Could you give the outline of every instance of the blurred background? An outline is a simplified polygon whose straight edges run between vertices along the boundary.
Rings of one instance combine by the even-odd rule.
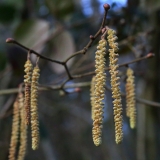
[[[107,3],[111,5],[107,18],[107,25],[117,31],[119,46],[119,64],[125,63],[139,57],[144,56],[150,52],[155,53],[155,58],[128,65],[135,71],[136,81],[136,96],[145,99],[160,102],[160,28],[160,1],[158,0],[95,0],[0,0],[0,93],[3,89],[12,88],[17,88],[19,83],[23,82],[24,68],[24,63],[26,60],[27,52],[15,45],[5,43],[6,38],[12,37],[24,45],[50,58],[62,61],[85,46],[89,40],[89,35],[94,35],[101,25],[104,11],[103,4]],[[92,139],[92,127],[90,97],[90,87],[81,88],[81,92],[74,93],[62,96],[61,91],[41,91],[39,94],[39,101],[40,141],[40,146],[38,150],[34,151],[31,150],[30,129],[28,135],[28,145],[25,160],[125,160],[160,160],[160,108],[141,103],[137,103],[137,129],[131,130],[129,126],[129,121],[125,114],[125,100],[123,97],[124,117],[124,141],[117,146],[114,139],[114,129],[112,100],[110,91],[106,91],[104,121],[102,145],[99,147],[94,146]],[[7,160],[11,133],[12,115],[12,105],[16,96],[15,94],[0,95],[0,160]],[[62,83],[67,77],[64,67],[44,60],[40,60],[39,64],[41,71],[39,84],[53,85]],[[81,74],[90,71],[94,71],[94,56],[99,38],[97,38],[93,45],[88,51],[86,55],[79,55],[71,59],[67,64],[72,74]],[[120,67],[121,85],[121,91],[125,92],[126,67]],[[90,81],[92,77],[88,76],[83,78],[70,81],[67,84]],[[107,85],[110,88],[110,76],[108,72]],[[31,56],[32,60],[35,65],[35,57]],[[75,89],[68,89],[67,92],[73,92]],[[107,58],[107,66],[108,64],[108,55]]]

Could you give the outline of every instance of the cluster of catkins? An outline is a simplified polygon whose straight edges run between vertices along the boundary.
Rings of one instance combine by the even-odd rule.
[[[24,73],[25,71],[24,81],[25,87],[24,92],[24,96],[21,90],[18,95],[18,99],[17,97],[13,106],[13,115],[12,130],[10,146],[9,153],[9,160],[14,160],[18,159],[19,160],[23,160],[25,156],[26,151],[27,139],[27,127],[30,123],[31,124],[32,144],[32,149],[35,150],[38,148],[39,142],[39,131],[38,112],[37,106],[38,90],[38,82],[40,74],[39,75],[40,70],[38,66],[36,65],[33,70],[33,66],[29,58],[28,59],[24,66]],[[20,142],[20,144],[18,153],[18,157],[16,159],[16,150],[18,142],[18,138]],[[19,139],[18,135],[20,135]]]
[[[105,59],[107,41],[109,45],[109,66],[110,70],[109,70],[111,77],[111,86],[113,102],[114,119],[115,125],[115,140],[117,144],[121,142],[123,138],[123,133],[122,126],[123,128],[122,106],[120,88],[120,81],[119,83],[120,78],[118,75],[119,71],[118,58],[118,43],[115,41],[118,39],[115,31],[109,28],[108,27],[105,33],[99,42],[95,56],[95,66],[96,70],[95,71],[96,75],[92,78],[91,85],[91,92],[90,96],[91,96],[92,115],[93,123],[93,127],[92,131],[93,141],[96,146],[100,145],[102,141],[101,139],[102,133],[102,128],[103,114],[105,91],[106,80],[105,65]],[[128,77],[126,86],[127,102],[127,109],[128,117],[130,118],[130,122],[131,128],[134,128],[135,124],[135,104],[134,83],[133,72],[132,74],[130,69],[127,73]],[[106,42],[105,38],[105,34],[107,33],[108,34]]]
[[[32,64],[29,58],[27,59],[25,66],[24,64],[25,70],[26,75],[24,76],[25,90],[25,107],[26,113],[25,111],[26,117],[26,124],[29,125],[27,124],[31,123],[32,145],[32,149],[35,150],[38,148],[39,142],[39,129],[37,105],[38,91],[38,85],[39,75],[40,70],[37,64],[34,68],[33,70]],[[31,115],[31,119],[30,117]]]
[[[118,73],[119,73],[118,59],[118,43],[116,42],[117,38],[115,31],[109,28],[107,28],[98,45],[95,57],[95,71],[96,75],[92,78],[90,91],[92,111],[93,128],[92,131],[93,141],[96,146],[98,146],[102,143],[102,139],[103,117],[103,113],[105,93],[106,77],[105,68],[105,64],[106,46],[108,40],[109,48],[109,64],[111,79],[111,86],[113,102],[113,106],[115,127],[115,140],[117,144],[121,142],[123,138],[123,134],[122,127],[123,125],[121,96],[120,91],[120,85]],[[17,160],[23,160],[26,152],[27,138],[27,127],[31,122],[32,149],[35,150],[38,148],[39,142],[39,132],[38,111],[37,107],[38,89],[38,82],[40,74],[39,75],[40,70],[37,64],[33,70],[33,66],[28,56],[28,58],[24,66],[25,68],[25,74],[24,78],[25,90],[23,95],[22,91],[18,93],[18,97],[14,103],[13,114],[12,134],[11,138],[9,154],[9,160],[15,160],[16,153],[17,155]],[[126,106],[127,104],[126,113],[130,120],[130,124],[131,128],[134,128],[136,124],[135,94],[135,92],[133,69],[127,68],[126,93]],[[20,141],[20,143],[18,155],[16,150],[18,142],[18,138]],[[108,36],[106,41],[105,37],[106,33]]]

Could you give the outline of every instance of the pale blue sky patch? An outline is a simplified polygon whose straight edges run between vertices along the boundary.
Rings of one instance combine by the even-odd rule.
[[[127,0],[99,0],[100,6],[99,10],[101,14],[103,12],[103,8],[102,5],[106,3],[110,4],[111,6],[112,3],[116,3],[116,8],[120,8],[124,6],[126,6]],[[83,8],[83,13],[87,16],[92,16],[93,12],[93,10],[91,4],[91,0],[81,0],[81,4]]]
[[[93,11],[91,5],[91,0],[81,0],[83,9],[83,13],[87,16],[91,16],[93,13]]]
[[[102,4],[107,3],[109,4],[116,3],[122,7],[122,6],[126,6],[127,0],[100,0],[98,1]]]

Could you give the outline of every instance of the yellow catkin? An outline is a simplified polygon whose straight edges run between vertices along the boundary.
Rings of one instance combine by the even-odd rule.
[[[111,82],[112,96],[114,100],[113,102],[114,108],[113,106],[114,113],[115,131],[115,140],[117,144],[121,142],[123,138],[123,132],[122,128],[123,124],[122,109],[121,97],[120,93],[120,89],[119,84],[120,86],[118,74],[119,73],[118,68],[119,67],[117,63],[118,59],[118,52],[117,54],[118,48],[118,43],[114,42],[117,40],[117,36],[115,35],[115,31],[111,29],[108,29],[108,37],[107,37],[109,44],[110,47],[109,52],[109,56],[110,62],[109,67],[110,65]]]
[[[96,67],[95,73],[96,71],[95,82],[94,99],[95,99],[94,106],[94,112],[93,127],[92,131],[93,141],[96,146],[98,146],[100,145],[102,141],[101,138],[102,134],[102,130],[103,124],[102,126],[103,116],[103,112],[104,104],[102,101],[104,100],[105,94],[105,86],[104,88],[106,81],[105,64],[106,45],[106,43],[107,43],[105,39],[101,39],[103,40],[100,40],[98,45],[97,48],[95,59],[95,69]]]
[[[18,140],[19,126],[19,121],[20,119],[19,114],[19,110],[18,99],[16,99],[13,106],[13,115],[12,128],[11,139],[10,144],[9,155],[8,159],[11,160],[16,160],[15,156],[16,152],[17,144]]]
[[[25,114],[24,110],[25,112],[24,107],[24,98],[23,93],[19,93],[18,99],[19,103],[20,115],[21,122],[20,123],[20,145],[19,149],[18,156],[17,160],[24,160],[25,154],[26,154],[27,140],[27,124],[26,126],[25,121],[24,112]]]
[[[25,74],[24,78],[25,88],[25,100],[24,104],[25,112],[25,122],[28,126],[30,122],[30,95],[31,83],[32,69],[33,67],[31,61],[28,59],[25,64],[24,66],[25,70],[24,70],[26,74]]]
[[[135,128],[136,124],[136,114],[135,99],[135,89],[134,78],[135,80],[134,76],[134,73],[132,69],[130,67],[129,69],[128,67],[127,71],[126,75],[127,73],[126,88],[126,107],[127,105],[126,112],[127,116],[130,118],[130,126],[132,129]]]
[[[39,70],[38,66],[36,66],[33,71],[32,77],[31,92],[31,124],[32,140],[32,149],[35,150],[38,148],[39,142],[39,129],[38,114],[37,102],[38,94],[38,81],[40,74],[39,75],[40,69]]]
[[[94,94],[95,86],[95,76],[93,76],[91,82],[90,94],[91,108],[91,116],[92,120],[94,120],[94,116],[95,102],[95,98]]]

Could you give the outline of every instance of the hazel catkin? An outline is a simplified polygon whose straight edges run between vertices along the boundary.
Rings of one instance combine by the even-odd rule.
[[[130,126],[132,129],[135,128],[136,124],[136,114],[135,99],[135,89],[134,78],[135,80],[134,75],[134,73],[132,69],[130,68],[128,68],[127,71],[126,76],[127,74],[126,85],[126,107],[127,105],[126,110],[126,115],[129,117],[130,121]]]
[[[109,58],[110,62],[109,67],[110,65],[110,71],[109,71],[111,75],[111,82],[112,96],[114,100],[113,103],[114,116],[115,128],[115,140],[117,144],[121,142],[123,138],[123,132],[122,128],[123,124],[122,111],[122,105],[121,100],[120,89],[119,84],[120,86],[119,80],[120,78],[118,76],[119,71],[118,68],[119,67],[117,63],[118,61],[118,52],[117,54],[118,48],[118,43],[114,42],[117,40],[117,36],[115,35],[115,31],[111,29],[108,29],[108,37],[107,37],[110,49],[109,50]]]
[[[31,61],[28,59],[25,64],[24,66],[25,68],[25,70],[24,70],[26,74],[25,74],[24,78],[25,88],[25,100],[24,104],[25,110],[25,121],[28,126],[30,122],[30,93],[31,85],[32,69],[33,67]]]
[[[39,142],[39,129],[38,114],[37,102],[38,94],[38,81],[40,74],[39,75],[40,70],[38,66],[36,66],[33,71],[32,77],[31,92],[31,125],[32,141],[32,149],[35,150],[38,148]]]
[[[102,141],[101,139],[102,133],[102,129],[103,125],[102,124],[103,118],[103,114],[104,102],[103,102],[105,95],[105,86],[104,88],[106,81],[105,64],[106,46],[107,43],[105,39],[101,39],[98,44],[95,59],[95,65],[96,71],[95,69],[96,74],[95,79],[94,99],[94,111],[93,116],[94,114],[93,123],[93,127],[92,131],[93,141],[96,146],[98,146],[100,145]]]
[[[25,112],[24,107],[24,97],[23,93],[19,93],[18,98],[20,113],[20,121],[21,119],[20,124],[20,145],[18,155],[17,160],[24,160],[25,154],[26,154],[27,140],[27,124],[26,126],[25,121],[24,112],[25,114],[24,110]]]
[[[11,160],[16,160],[15,155],[16,157],[16,150],[18,141],[19,125],[19,119],[20,121],[19,114],[19,110],[18,99],[17,97],[13,105],[13,114],[12,129],[11,138],[9,151],[9,155],[8,159]]]

